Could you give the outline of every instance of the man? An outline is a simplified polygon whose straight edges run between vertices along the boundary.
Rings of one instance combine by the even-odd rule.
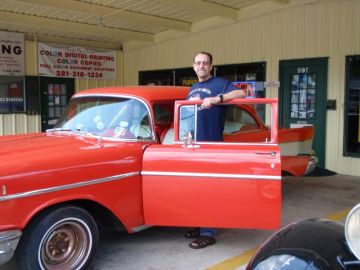
[[[198,111],[196,133],[196,141],[223,141],[223,132],[225,120],[225,106],[213,106],[234,98],[241,98],[246,96],[246,92],[237,88],[228,81],[219,77],[214,77],[211,75],[212,65],[212,55],[207,52],[199,52],[194,56],[193,63],[193,68],[197,75],[199,82],[194,84],[191,88],[187,97],[188,100],[197,99],[202,99],[203,101],[201,107],[202,109]],[[214,236],[217,230],[210,228],[197,228],[184,234],[188,238],[197,238],[189,244],[190,247],[195,249],[202,248],[216,243]]]
[[[219,77],[214,77],[211,75],[212,65],[212,55],[207,52],[199,52],[194,56],[193,67],[198,77],[199,82],[194,84],[191,88],[189,93],[187,99],[202,99],[203,101],[201,108],[209,110],[199,110],[198,115],[197,138],[194,138],[199,141],[223,141],[223,134],[225,115],[224,106],[212,106],[228,100],[236,98],[241,98],[246,96],[246,92],[237,88],[231,82]]]

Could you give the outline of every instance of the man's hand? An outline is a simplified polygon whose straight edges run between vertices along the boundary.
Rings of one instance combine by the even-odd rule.
[[[202,105],[201,103],[201,107],[207,109],[211,107],[213,105],[220,103],[220,99],[221,100],[219,96],[215,96],[217,97],[209,97],[204,99]]]

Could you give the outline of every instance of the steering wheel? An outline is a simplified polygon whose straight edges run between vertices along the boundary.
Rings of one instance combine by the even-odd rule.
[[[132,125],[130,128],[130,132],[134,134],[135,137],[140,138],[148,138],[150,135],[150,130],[148,126],[140,125]]]

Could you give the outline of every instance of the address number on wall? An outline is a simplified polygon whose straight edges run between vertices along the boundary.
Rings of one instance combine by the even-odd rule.
[[[304,73],[308,73],[308,67],[298,67],[297,70],[298,75],[299,74]]]

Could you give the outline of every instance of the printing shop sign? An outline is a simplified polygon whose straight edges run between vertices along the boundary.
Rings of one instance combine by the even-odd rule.
[[[40,76],[63,77],[91,79],[116,79],[116,62],[115,51],[103,51],[80,47],[60,46],[49,45],[51,44],[38,43],[38,72]]]
[[[0,31],[0,75],[11,75],[20,76],[24,75],[24,34],[15,33]]]

